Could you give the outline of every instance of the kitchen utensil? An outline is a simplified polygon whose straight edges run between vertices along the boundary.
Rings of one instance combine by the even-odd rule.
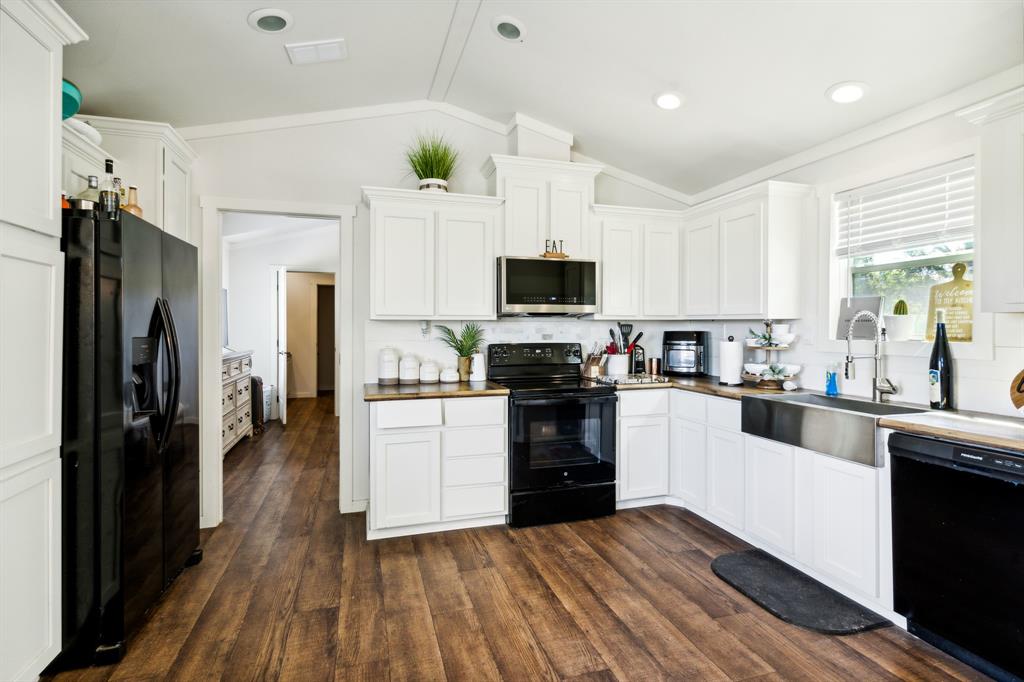
[[[471,372],[469,380],[474,383],[486,381],[486,365],[484,355],[485,354],[477,352],[471,356]]]
[[[399,359],[397,351],[391,347],[385,347],[380,350],[378,354],[378,384],[385,385],[393,385],[399,383]]]
[[[459,376],[457,368],[453,366],[446,366],[440,374],[440,381],[443,383],[459,383]]]
[[[619,328],[621,336],[621,347],[626,348],[629,343],[629,336],[631,335],[634,325],[630,323],[618,323]]]
[[[631,345],[632,350],[628,354],[631,359],[631,373],[638,374],[643,374],[645,361],[645,349],[634,341]]]
[[[640,332],[636,337],[629,345],[627,349],[627,353],[632,353],[634,348],[639,341],[643,336],[645,332]]]
[[[428,360],[420,364],[419,377],[419,381],[424,384],[437,383],[439,380],[439,368],[436,362]]]
[[[661,359],[655,357],[647,360],[650,366],[648,373],[654,376],[659,376],[661,373]]]
[[[415,384],[419,383],[419,361],[417,357],[410,353],[403,355],[399,363],[399,384]]]

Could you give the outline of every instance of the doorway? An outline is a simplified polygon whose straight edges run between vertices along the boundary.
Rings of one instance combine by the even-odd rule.
[[[334,358],[337,351],[335,343],[335,285],[331,284],[316,284],[316,307],[317,312],[316,321],[317,394],[324,396],[333,394],[335,389],[335,365]]]

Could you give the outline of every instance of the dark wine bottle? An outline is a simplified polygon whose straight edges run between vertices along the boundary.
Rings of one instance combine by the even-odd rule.
[[[944,319],[944,310],[936,310],[936,327],[935,338],[930,360],[928,377],[929,385],[929,398],[931,409],[953,409],[953,399],[952,382],[953,378],[952,365],[952,358],[948,341]]]
[[[113,159],[105,159],[105,177],[101,182],[99,188],[99,210],[109,213],[117,213],[120,208],[120,194],[114,183],[113,168]]]

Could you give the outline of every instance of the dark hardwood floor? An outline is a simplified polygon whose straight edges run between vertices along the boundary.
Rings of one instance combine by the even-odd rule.
[[[204,536],[205,560],[182,574],[157,607],[119,665],[66,673],[59,680],[246,679],[330,680],[653,680],[657,679],[742,680],[905,680],[982,679],[981,675],[894,627],[847,637],[825,637],[778,621],[715,577],[708,566],[712,557],[746,545],[688,512],[663,506],[624,512],[605,519],[520,530],[498,527],[366,542],[364,514],[338,514],[337,424],[328,398],[291,401],[287,431],[275,423],[258,441],[238,445],[225,459],[225,522]]]

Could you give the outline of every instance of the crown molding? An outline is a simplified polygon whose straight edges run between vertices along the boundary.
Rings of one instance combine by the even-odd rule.
[[[49,27],[53,29],[64,45],[69,45],[88,40],[88,36],[68,14],[59,6],[55,0],[27,0],[24,4],[45,22]]]
[[[698,215],[708,210],[717,210],[723,206],[751,197],[770,196],[781,196],[812,197],[816,195],[816,190],[814,186],[805,184],[773,180],[769,180],[747,186],[696,204],[691,207],[687,215]]]
[[[486,208],[493,208],[504,204],[504,198],[491,196],[440,192],[429,192],[417,190],[369,186],[364,186],[362,190],[363,203],[369,206],[372,201],[383,201],[404,203],[429,204],[444,206],[456,204],[462,206],[474,206]]]
[[[500,154],[491,154],[482,166],[481,171],[485,177],[490,177],[499,167],[541,171],[547,173],[595,176],[603,171],[604,166],[598,164],[551,160]]]
[[[601,204],[592,204],[592,210],[597,215],[622,216],[648,216],[653,218],[674,219],[682,219],[690,212],[685,209],[662,209]]]
[[[1024,110],[1024,86],[1022,86],[1001,94],[982,102],[955,112],[956,116],[976,125],[983,125],[1012,116]]]
[[[657,183],[617,167],[605,164],[582,154],[572,152],[573,159],[585,163],[598,164],[602,165],[602,173],[618,180],[688,206],[694,203],[692,196],[669,187]]]
[[[197,159],[198,155],[179,132],[168,123],[134,120],[110,117],[86,115],[75,116],[88,123],[102,133],[121,136],[151,139],[156,139],[170,144],[176,152],[192,161]]]
[[[511,134],[517,127],[520,127],[545,136],[571,147],[574,141],[574,137],[572,133],[560,129],[533,118],[517,112],[513,116],[507,125],[507,134]]]

